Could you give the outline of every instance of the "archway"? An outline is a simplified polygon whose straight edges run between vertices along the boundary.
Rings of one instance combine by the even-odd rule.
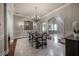
[[[64,34],[64,22],[62,18],[58,16],[54,17],[53,17],[49,20],[48,21],[48,31],[52,38],[53,37],[55,40],[54,40],[56,43],[60,40],[57,40],[63,38]]]

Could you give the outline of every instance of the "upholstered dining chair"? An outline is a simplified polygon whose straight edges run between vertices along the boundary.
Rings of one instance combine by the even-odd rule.
[[[47,33],[43,33],[42,38],[42,49],[44,45],[46,48],[47,46],[47,35],[48,37]]]
[[[40,34],[39,38],[38,36],[39,46],[41,46],[43,49],[44,46],[47,47],[47,33],[44,33]]]
[[[30,32],[29,33],[29,41],[31,41],[32,40],[32,36]]]
[[[35,40],[34,33],[29,33],[29,42],[31,42],[32,46],[33,47],[36,42]]]

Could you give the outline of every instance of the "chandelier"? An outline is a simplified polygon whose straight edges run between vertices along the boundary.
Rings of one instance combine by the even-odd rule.
[[[34,22],[38,22],[40,19],[40,18],[37,14],[37,7],[35,7],[35,15],[36,16],[32,17],[32,19]]]

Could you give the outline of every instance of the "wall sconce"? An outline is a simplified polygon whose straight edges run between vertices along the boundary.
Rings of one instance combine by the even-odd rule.
[[[37,26],[37,24],[35,23],[33,23],[33,26]]]
[[[18,23],[19,27],[23,26],[25,24],[22,22],[20,22]]]

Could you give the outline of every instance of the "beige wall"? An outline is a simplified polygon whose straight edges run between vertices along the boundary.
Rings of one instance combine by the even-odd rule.
[[[29,19],[19,16],[14,16],[14,38],[27,37],[28,37],[28,30],[24,30],[24,21],[28,21]]]
[[[24,19],[18,16],[14,16],[14,37],[16,38],[21,36],[23,32],[22,32],[24,28],[24,25],[23,27],[24,24],[24,23],[22,19]],[[20,24],[23,24],[22,27]]]
[[[79,4],[70,4],[70,5],[57,11],[53,13],[48,16],[47,16],[44,18],[42,19],[48,20],[53,17],[61,17],[64,22],[65,26],[65,30],[64,28],[65,32],[65,36],[68,35],[69,35],[73,33],[72,30],[72,22],[78,19],[79,19]]]
[[[0,3],[0,55],[3,55],[4,53],[4,5]]]
[[[33,32],[38,31],[40,32],[41,30],[41,25],[39,25],[43,22],[39,21],[36,25],[33,26],[33,30],[24,30],[24,21],[33,21],[31,20],[20,16],[16,16],[15,14],[14,19],[14,38],[27,37],[28,37],[28,32],[31,31],[35,31]],[[22,26],[18,25],[21,24],[22,24]],[[35,27],[36,26],[38,27]]]

